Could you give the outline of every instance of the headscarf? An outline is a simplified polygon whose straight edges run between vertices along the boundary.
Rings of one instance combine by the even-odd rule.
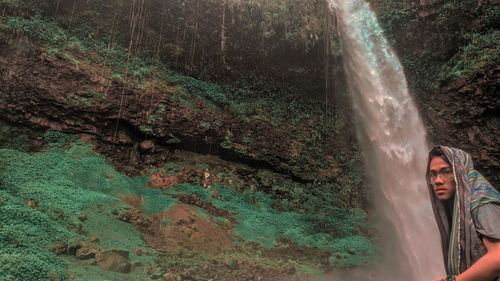
[[[484,177],[479,172],[474,169],[471,156],[462,150],[445,146],[437,146],[442,150],[452,167],[453,175],[456,185],[456,192],[453,200],[451,216],[450,220],[446,211],[447,203],[438,199],[435,195],[433,187],[430,181],[430,176],[429,171],[431,158],[430,154],[427,164],[427,168],[426,177],[434,213],[441,237],[444,260],[446,267],[447,274],[457,275],[464,271],[477,261],[481,257],[486,254],[487,251],[476,230],[472,218],[472,211],[485,204],[495,202],[500,204],[500,195]]]

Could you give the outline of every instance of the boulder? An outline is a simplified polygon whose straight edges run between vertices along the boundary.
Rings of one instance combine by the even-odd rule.
[[[131,269],[131,262],[129,256],[129,252],[122,250],[111,250],[97,253],[95,259],[98,266],[105,270],[124,273],[129,273]]]

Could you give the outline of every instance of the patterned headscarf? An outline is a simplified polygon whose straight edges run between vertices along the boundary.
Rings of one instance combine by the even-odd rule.
[[[438,199],[435,195],[430,179],[429,170],[431,158],[429,154],[426,177],[433,209],[441,236],[444,259],[446,267],[447,274],[457,275],[464,271],[468,268],[487,252],[475,228],[471,213],[475,209],[482,205],[493,202],[500,203],[500,195],[482,175],[474,169],[472,159],[469,154],[459,149],[443,146],[437,146],[442,150],[452,167],[454,179],[456,184],[456,193],[453,200],[453,208],[451,214],[452,218],[449,220],[447,211],[445,211],[446,203]]]

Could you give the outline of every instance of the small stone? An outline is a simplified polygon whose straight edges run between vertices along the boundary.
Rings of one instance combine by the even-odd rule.
[[[37,206],[37,201],[33,200],[28,200],[27,205],[28,206],[32,208],[36,208]]]
[[[87,215],[85,214],[83,214],[79,216],[79,220],[83,222],[83,221],[87,220]]]
[[[63,244],[56,244],[55,249],[54,248],[53,252],[58,255],[65,253],[67,250],[67,245]]]
[[[210,192],[212,196],[213,199],[218,200],[218,192],[215,190],[211,189]]]
[[[97,242],[100,240],[94,236],[91,236],[90,241],[91,242]]]
[[[230,221],[229,220],[225,218],[223,221],[223,228],[227,230],[230,230],[232,227],[232,225]]]
[[[141,256],[142,255],[142,251],[139,249],[134,249],[133,251],[137,256]]]

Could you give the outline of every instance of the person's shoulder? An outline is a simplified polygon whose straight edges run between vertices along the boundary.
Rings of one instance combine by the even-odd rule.
[[[491,237],[491,238],[500,239],[500,204],[495,202],[489,202],[491,203],[484,204],[476,208],[472,213],[472,218],[474,222],[477,231],[484,236]]]
[[[472,217],[475,221],[476,217],[478,219],[484,217],[489,217],[494,216],[492,217],[500,216],[500,203],[496,202],[488,202],[490,203],[480,205],[476,208],[472,209],[471,214],[472,212]]]

